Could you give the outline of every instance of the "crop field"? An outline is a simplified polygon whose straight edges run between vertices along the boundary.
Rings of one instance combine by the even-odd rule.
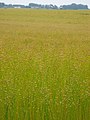
[[[90,59],[90,10],[74,10],[70,11],[66,10],[67,11],[61,10],[46,10],[24,9],[0,9],[0,120],[90,120]]]

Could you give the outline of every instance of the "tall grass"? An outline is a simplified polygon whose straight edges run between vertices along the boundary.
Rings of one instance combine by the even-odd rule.
[[[0,120],[90,120],[90,101],[89,84],[90,80],[89,75],[89,71],[90,59],[89,55],[90,39],[90,11],[72,11],[46,10],[12,9],[0,9],[0,55],[1,63],[0,61],[1,66],[0,77]]]

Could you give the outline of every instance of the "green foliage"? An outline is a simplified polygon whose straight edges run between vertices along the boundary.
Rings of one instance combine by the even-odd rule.
[[[0,9],[0,52],[1,67],[0,76],[0,120],[89,120],[90,116],[89,112],[90,104],[89,81],[90,83],[89,75],[89,71],[90,59],[89,55],[90,39],[90,20],[89,11],[63,11],[54,10],[56,11],[41,10],[19,9]]]

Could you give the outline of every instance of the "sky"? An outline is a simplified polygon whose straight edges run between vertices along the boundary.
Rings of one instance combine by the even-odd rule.
[[[29,5],[27,4],[32,3],[45,4],[53,4],[59,6],[65,4],[69,4],[73,3],[82,4],[88,5],[89,9],[90,7],[90,0],[0,0],[0,2],[4,2],[4,3],[8,4],[12,3],[10,4],[22,4]]]

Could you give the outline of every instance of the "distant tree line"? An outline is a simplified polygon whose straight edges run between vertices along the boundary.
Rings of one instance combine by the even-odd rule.
[[[59,7],[62,9],[72,9],[76,10],[81,9],[88,9],[88,6],[87,5],[77,4],[73,3],[70,5],[64,5]]]
[[[29,3],[29,5],[25,6],[27,5],[13,4],[9,4],[1,3],[0,1],[0,8],[29,8],[42,9],[62,9],[69,10],[69,9],[73,10],[84,9],[88,9],[88,6],[87,5],[79,4],[72,3],[71,5],[60,5],[59,7],[56,5],[51,4],[49,5],[44,5],[33,3]]]

